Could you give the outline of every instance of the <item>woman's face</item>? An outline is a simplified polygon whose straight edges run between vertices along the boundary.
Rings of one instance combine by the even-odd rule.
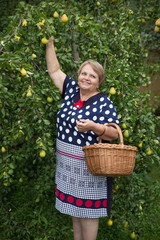
[[[93,70],[90,64],[86,64],[82,69],[78,77],[78,82],[80,89],[84,90],[88,90],[91,94],[92,91],[93,93],[96,92],[99,86],[99,77],[97,73]]]

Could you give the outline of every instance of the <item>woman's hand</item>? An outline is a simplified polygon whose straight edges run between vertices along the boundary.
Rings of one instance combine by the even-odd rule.
[[[78,131],[83,132],[88,131],[93,129],[94,122],[90,120],[82,119],[78,120],[80,121],[76,120],[76,126],[78,130]]]
[[[52,46],[53,44],[54,38],[55,37],[51,36],[48,41],[47,46]]]
[[[89,131],[89,130],[94,132],[103,139],[109,141],[111,141],[117,139],[118,135],[118,133],[117,129],[116,129],[111,126],[107,126],[106,124],[106,126],[102,124],[96,123],[90,120],[82,119],[80,121],[76,120],[76,126],[78,130],[78,131],[82,132]]]

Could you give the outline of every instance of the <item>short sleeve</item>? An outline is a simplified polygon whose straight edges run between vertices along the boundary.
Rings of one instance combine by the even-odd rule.
[[[99,119],[99,123],[106,125],[109,123],[117,123],[115,124],[119,125],[119,121],[115,107],[112,101],[107,97],[105,100],[106,100],[105,103],[104,103],[100,106]]]
[[[78,89],[78,85],[77,81],[72,78],[68,76],[67,75],[64,81],[62,94],[62,98],[66,98],[64,97],[69,96],[76,93]]]

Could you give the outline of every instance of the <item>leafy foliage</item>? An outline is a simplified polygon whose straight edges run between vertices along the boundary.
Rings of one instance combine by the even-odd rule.
[[[127,129],[129,137],[124,134],[124,143],[139,147],[134,173],[130,176],[122,178],[116,178],[114,183],[112,213],[111,217],[114,221],[113,228],[108,231],[107,226],[100,229],[99,239],[106,239],[106,234],[109,239],[115,239],[118,230],[117,239],[127,239],[133,231],[143,240],[144,231],[141,224],[147,218],[146,214],[158,196],[159,188],[148,175],[153,163],[159,164],[159,140],[156,133],[159,118],[154,115],[154,110],[149,103],[150,93],[139,92],[138,87],[142,85],[147,85],[150,81],[145,65],[146,53],[144,49],[143,32],[140,37],[141,28],[135,18],[135,12],[131,10],[129,5],[121,1],[115,1],[107,0],[101,1],[99,7],[95,2],[85,0],[81,9],[81,1],[42,1],[35,6],[24,2],[19,3],[7,26],[3,31],[0,38],[1,43],[0,72],[0,109],[1,113],[0,124],[1,153],[0,166],[0,196],[2,217],[0,221],[1,239],[8,239],[68,239],[72,239],[71,220],[67,215],[64,219],[54,208],[54,183],[55,165],[56,113],[60,107],[61,99],[57,89],[53,85],[48,75],[45,60],[45,45],[40,41],[54,34],[57,55],[63,71],[69,75],[77,79],[77,72],[81,63],[88,59],[95,59],[103,65],[106,71],[106,81],[100,90],[109,95],[112,86],[117,92],[110,96],[116,107],[121,124],[125,123],[126,127],[122,127],[123,134]],[[65,13],[68,17],[68,23],[63,23],[60,17]],[[128,227],[122,230],[122,224],[128,221]],[[56,10],[59,14],[58,19],[52,16]],[[158,11],[154,11],[152,21],[157,17]],[[42,149],[47,154],[43,157],[39,156]],[[137,4],[138,14],[142,14]],[[61,223],[61,232],[59,228],[57,222]],[[160,71],[158,65],[156,71]],[[66,224],[70,221],[70,227]],[[49,96],[51,101],[46,100]]]

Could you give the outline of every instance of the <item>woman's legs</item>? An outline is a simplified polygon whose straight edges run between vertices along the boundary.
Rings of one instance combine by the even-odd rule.
[[[91,218],[80,218],[72,217],[73,223],[74,236],[74,240],[96,240],[97,235],[98,231],[98,229],[99,219],[97,218],[89,219]]]

